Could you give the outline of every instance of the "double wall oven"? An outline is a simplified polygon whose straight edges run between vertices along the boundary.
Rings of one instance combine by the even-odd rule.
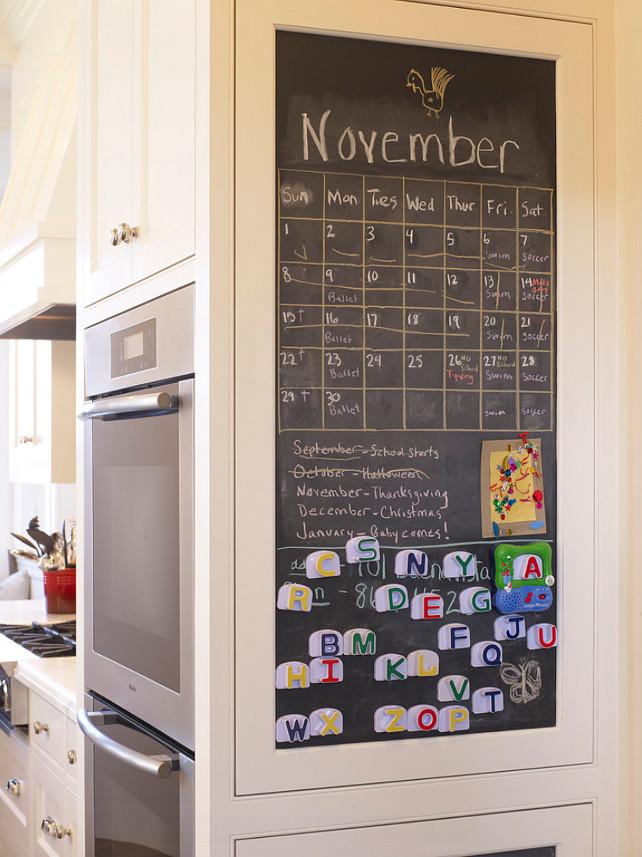
[[[86,705],[78,716],[87,740],[87,857],[158,855],[185,857],[193,852],[194,683],[193,535],[194,429],[193,287],[189,286],[85,330],[85,400],[80,417],[85,421],[85,616],[85,665]]]

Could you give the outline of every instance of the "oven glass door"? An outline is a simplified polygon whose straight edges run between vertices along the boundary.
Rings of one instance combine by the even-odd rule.
[[[89,706],[106,715],[105,722],[91,720],[97,716],[80,711],[79,723],[87,725],[87,770],[88,784],[87,855],[93,857],[189,857],[193,854],[194,762],[173,747],[147,734],[140,726],[121,714],[116,714],[100,702],[92,700]],[[170,761],[175,770],[163,777],[139,766],[141,757],[140,753],[153,764],[159,760]],[[107,738],[107,748],[100,747]]]
[[[192,707],[193,612],[192,539],[193,446],[192,379],[156,388],[170,394],[178,405],[172,412],[87,419],[90,455],[87,462],[91,477],[88,550],[91,574],[87,592],[87,608],[92,618],[91,644],[87,653],[87,686],[188,746],[194,745],[181,730]]]

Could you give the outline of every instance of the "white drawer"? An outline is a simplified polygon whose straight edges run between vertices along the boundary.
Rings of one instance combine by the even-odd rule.
[[[34,756],[32,770],[34,797],[34,812],[30,822],[32,829],[31,833],[34,846],[33,857],[72,857],[75,840],[75,820],[70,816],[76,807],[69,808],[69,792],[64,786],[60,775],[54,772],[45,761]],[[57,834],[57,829],[60,834],[60,839]]]
[[[29,799],[28,772],[29,763],[28,748],[16,735],[10,737],[0,732],[0,828],[2,834],[11,833],[13,838],[25,851],[27,839],[27,820]]]
[[[32,745],[41,748],[47,755],[58,763],[63,769],[67,767],[67,716],[31,690],[30,696],[29,715],[29,732]]]
[[[78,757],[81,740],[79,726],[71,719],[67,717],[67,735],[66,770],[72,777],[77,778],[78,761]]]

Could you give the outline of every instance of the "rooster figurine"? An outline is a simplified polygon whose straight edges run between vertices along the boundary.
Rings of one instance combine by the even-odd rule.
[[[427,115],[437,117],[443,106],[444,91],[448,83],[453,79],[454,75],[449,73],[445,69],[437,67],[432,67],[431,72],[431,83],[432,89],[428,90],[421,74],[413,68],[407,77],[407,86],[412,88],[413,93],[420,92],[423,105],[427,110]]]

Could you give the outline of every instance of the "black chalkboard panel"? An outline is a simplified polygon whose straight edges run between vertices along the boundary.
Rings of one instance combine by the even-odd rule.
[[[556,642],[555,530],[556,517],[555,352],[555,64],[547,61],[290,32],[277,32],[277,215],[276,638],[276,740],[279,747],[425,738],[440,734],[549,727],[555,724]],[[498,630],[497,590],[509,579],[493,563],[498,543],[513,545],[519,555],[531,543],[553,547],[551,567],[539,572],[549,596],[542,609],[530,610],[543,591],[512,567],[508,585],[520,614],[507,637]],[[379,558],[349,562],[346,544],[360,535],[378,540]],[[442,596],[443,617],[413,617],[412,599],[428,594]],[[498,441],[504,461],[485,474],[482,465],[482,442]],[[397,574],[404,549],[426,554],[411,578]],[[448,568],[455,552],[472,555],[466,576],[453,577]],[[482,507],[493,525],[493,538],[482,532]],[[483,609],[469,609],[474,588]]]
[[[554,845],[549,847],[514,850],[510,851],[496,852],[492,854],[480,855],[478,857],[555,857],[556,853],[556,849]]]

